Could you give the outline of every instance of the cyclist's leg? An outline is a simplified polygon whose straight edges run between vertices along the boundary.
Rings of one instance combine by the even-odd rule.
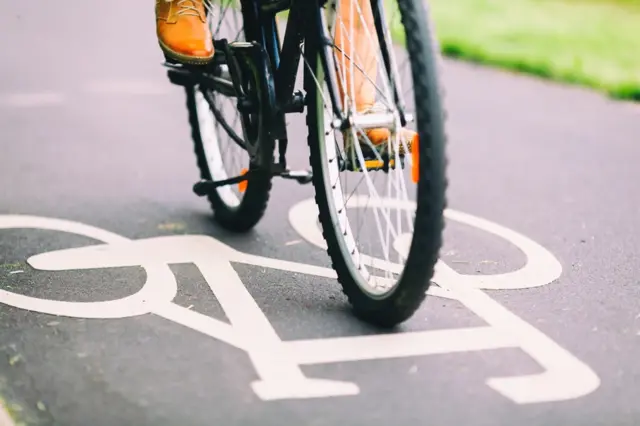
[[[376,89],[379,47],[370,0],[341,0],[335,34],[335,39],[339,77],[339,88],[342,102],[345,103],[345,91],[347,95],[346,102],[354,102],[356,112],[374,112],[379,109],[386,111],[385,107],[376,108]],[[390,136],[389,129],[380,128],[367,130],[366,135],[373,145],[385,146]],[[406,129],[400,133],[402,140],[409,149],[417,137],[416,133]],[[354,107],[354,105],[345,105],[349,107]],[[354,52],[352,52],[352,39]]]
[[[378,60],[376,53],[378,46],[377,40],[367,36],[367,32],[375,37],[375,30],[371,8],[370,0],[341,0],[339,6],[340,15],[337,20],[335,35],[335,43],[338,51],[337,56],[337,61],[339,69],[339,87],[342,100],[345,101],[344,94],[355,94],[356,111],[361,112],[371,108],[375,102],[375,88],[374,84],[377,72]],[[374,82],[368,80],[367,77],[372,78]],[[355,59],[352,64],[350,58]],[[353,98],[347,100],[353,102]]]
[[[206,17],[206,0],[156,0],[155,5],[157,36],[161,48],[167,58],[178,62],[192,64],[204,64],[210,61],[214,54],[214,50],[211,32]]]

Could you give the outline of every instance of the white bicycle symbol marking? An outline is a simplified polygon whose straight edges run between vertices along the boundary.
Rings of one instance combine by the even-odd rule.
[[[463,213],[449,210],[445,213],[448,218],[480,229],[505,239],[519,248],[527,257],[527,264],[518,271],[495,275],[474,276],[459,274],[442,262],[438,263],[430,294],[458,300],[486,322],[487,326],[380,335],[283,341],[279,337],[232,267],[232,262],[335,279],[335,272],[331,269],[242,253],[209,236],[197,235],[158,237],[134,241],[102,229],[71,221],[23,215],[0,215],[0,229],[23,228],[61,231],[91,238],[105,243],[93,246],[49,252],[31,257],[27,262],[35,269],[53,271],[133,266],[142,266],[147,274],[146,284],[136,294],[114,301],[82,303],[40,299],[0,290],[0,303],[31,311],[60,316],[93,319],[111,319],[132,317],[151,313],[198,331],[247,352],[260,380],[251,384],[253,391],[263,400],[345,396],[359,394],[358,385],[348,382],[307,378],[300,369],[301,365],[417,356],[505,348],[520,348],[540,364],[544,371],[538,374],[489,378],[486,385],[518,404],[526,404],[574,399],[593,392],[600,384],[599,378],[588,366],[529,324],[486,295],[481,289],[519,289],[546,285],[561,276],[562,268],[553,255],[526,237],[494,223]],[[197,266],[223,308],[231,325],[172,303],[179,288],[168,264],[191,263]],[[312,199],[297,203],[290,211],[289,219],[295,230],[310,243],[323,248],[325,243],[315,222],[317,212]],[[359,202],[355,197],[352,206],[357,207]]]

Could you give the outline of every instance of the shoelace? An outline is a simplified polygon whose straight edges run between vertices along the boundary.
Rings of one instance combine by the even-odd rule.
[[[177,5],[179,8],[178,12],[176,12],[176,15],[181,16],[201,16],[197,7],[196,0],[178,0]],[[211,10],[211,6],[207,0],[204,0],[203,3],[206,9]]]
[[[178,0],[176,5],[180,8],[175,15],[182,16],[200,16],[199,11],[195,2],[195,0]]]

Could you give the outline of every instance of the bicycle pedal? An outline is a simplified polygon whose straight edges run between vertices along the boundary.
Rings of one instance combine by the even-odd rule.
[[[186,70],[178,67],[168,66],[167,75],[170,82],[175,85],[182,86],[189,86],[193,84],[193,79],[190,73]]]
[[[367,171],[383,171],[394,170],[396,167],[396,160],[383,157],[382,156],[382,160],[375,158],[365,158],[365,167]],[[362,172],[364,168],[360,167],[360,163],[356,158],[356,161],[349,160],[345,161],[343,169],[346,171],[358,172]],[[400,156],[400,167],[404,170],[404,156]]]
[[[196,77],[201,73],[205,66],[190,65],[178,63],[167,58],[167,60],[162,65],[167,68],[167,77],[171,83],[180,86],[191,86],[196,83]]]
[[[300,184],[307,184],[312,182],[313,175],[311,171],[301,170],[297,171],[287,170],[279,174],[281,178],[295,180]]]

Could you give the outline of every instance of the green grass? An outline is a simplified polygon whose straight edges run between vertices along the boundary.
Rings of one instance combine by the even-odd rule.
[[[539,76],[543,78],[590,87],[616,98],[640,101],[640,0],[427,0],[430,6],[442,52],[446,56]],[[398,26],[399,20],[394,19],[392,30],[395,39],[402,44],[405,30]],[[387,0],[387,5],[396,4]]]
[[[531,74],[550,79],[587,86],[604,92],[616,98],[640,100],[640,0],[429,0],[443,54],[449,56]]]
[[[4,409],[7,414],[12,422],[17,426],[26,426],[24,422],[17,420],[20,416],[19,415],[23,408],[14,404],[14,405],[7,404],[5,400],[0,397],[0,409]]]

